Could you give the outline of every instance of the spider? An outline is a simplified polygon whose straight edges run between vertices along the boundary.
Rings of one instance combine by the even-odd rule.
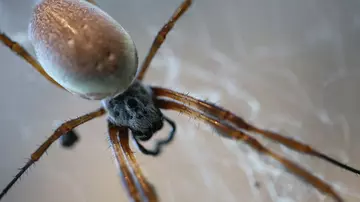
[[[265,147],[248,133],[257,134],[284,145],[293,150],[319,158],[356,174],[360,174],[360,171],[342,163],[304,144],[271,131],[262,129],[250,124],[230,111],[211,103],[197,99],[185,94],[161,87],[143,84],[142,81],[154,56],[175,24],[191,5],[193,0],[184,0],[167,22],[158,33],[144,61],[139,69],[137,51],[134,43],[126,30],[112,18],[98,7],[94,1],[50,0],[43,0],[36,5],[29,28],[29,36],[36,53],[36,60],[26,50],[4,33],[0,32],[0,41],[25,60],[50,82],[67,91],[89,100],[101,100],[101,107],[91,112],[68,121],[60,125],[46,141],[33,153],[28,161],[0,194],[0,201],[15,183],[31,165],[38,161],[50,146],[60,138],[63,145],[68,147],[74,145],[78,138],[74,130],[78,126],[91,120],[107,114],[107,120],[109,140],[125,188],[130,199],[134,201],[150,201],[155,202],[160,200],[155,189],[143,174],[129,145],[130,137],[134,140],[135,144],[143,154],[155,156],[159,155],[163,146],[171,142],[175,134],[176,126],[174,122],[163,114],[161,110],[172,110],[203,121],[217,130],[221,136],[238,141],[242,141],[258,152],[273,158],[283,165],[287,170],[325,194],[340,202],[344,201],[328,183],[315,176],[297,164]],[[168,123],[172,128],[167,138],[159,141],[153,149],[146,149],[141,142],[150,140],[155,133],[162,129],[164,122]]]

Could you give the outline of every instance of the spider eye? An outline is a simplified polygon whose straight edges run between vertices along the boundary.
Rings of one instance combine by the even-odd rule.
[[[134,109],[138,106],[138,102],[133,98],[131,98],[127,100],[127,104],[130,108]]]
[[[36,6],[32,20],[29,26],[29,37],[34,47],[38,61],[49,75],[57,82],[69,91],[82,97],[87,99],[100,100],[123,92],[128,88],[135,78],[137,71],[138,61],[136,48],[130,36],[123,27],[107,14],[99,8],[84,1],[80,1],[75,4],[70,1],[61,1],[55,4],[50,1],[43,1]]]

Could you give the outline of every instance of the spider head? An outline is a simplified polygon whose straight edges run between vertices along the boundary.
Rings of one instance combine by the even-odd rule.
[[[107,110],[110,120],[115,124],[119,126],[125,126],[129,128],[136,139],[143,141],[148,141],[153,135],[155,133],[163,127],[164,117],[159,108],[155,106],[153,101],[151,91],[144,86],[139,82],[135,81],[125,92],[114,97],[105,99],[101,102],[106,110]]]

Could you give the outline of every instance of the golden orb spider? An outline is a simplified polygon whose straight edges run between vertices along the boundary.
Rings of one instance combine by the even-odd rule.
[[[92,112],[66,122],[57,128],[50,138],[46,141],[32,154],[30,159],[15,177],[0,194],[0,201],[13,185],[26,170],[43,155],[53,142],[63,136],[62,143],[66,146],[71,146],[76,140],[76,136],[73,132],[74,128],[95,118],[108,114],[108,129],[110,142],[116,158],[125,186],[131,199],[135,201],[159,201],[155,190],[143,175],[133,153],[130,149],[128,131],[131,130],[133,139],[142,153],[149,155],[158,155],[162,146],[171,141],[175,131],[175,124],[161,113],[160,109],[173,110],[204,121],[220,131],[224,137],[245,142],[254,149],[277,160],[288,170],[315,187],[320,191],[331,196],[337,201],[343,201],[341,197],[325,182],[289,160],[269,150],[246,133],[251,132],[261,135],[297,151],[320,158],[359,175],[360,171],[339,162],[304,144],[270,131],[261,129],[249,124],[241,118],[229,111],[210,103],[165,88],[145,85],[141,82],[155,54],[176,22],[191,5],[192,0],[185,0],[158,33],[145,60],[138,71],[138,65],[136,48],[130,36],[119,24],[98,7],[88,2],[82,1],[58,0],[42,0],[34,10],[32,22],[29,27],[30,38],[36,51],[37,59],[33,58],[20,45],[13,41],[5,33],[0,33],[0,38],[3,43],[28,62],[48,80],[61,88],[87,99],[102,100],[102,107]],[[148,141],[163,125],[164,120],[174,127],[167,140],[159,142],[155,150],[149,150],[142,146],[141,141]]]

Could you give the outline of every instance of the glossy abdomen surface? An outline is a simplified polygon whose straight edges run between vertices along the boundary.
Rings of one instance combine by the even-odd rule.
[[[44,0],[35,7],[32,20],[29,26],[29,37],[34,47],[38,60],[48,74],[61,85],[72,93],[77,94],[88,99],[93,99],[97,100],[120,93],[127,89],[136,76],[138,62],[136,48],[129,34],[113,19],[107,14],[97,7],[85,1],[73,0]]]

